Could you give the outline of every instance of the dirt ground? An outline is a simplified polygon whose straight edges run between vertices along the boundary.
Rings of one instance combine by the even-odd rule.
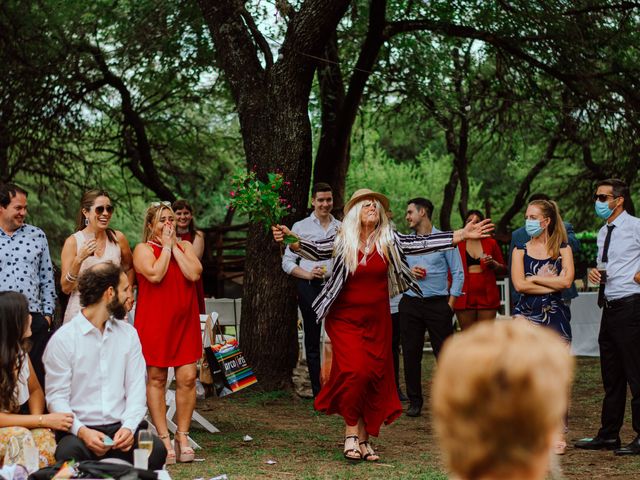
[[[197,455],[205,461],[171,467],[170,472],[173,478],[209,478],[225,473],[232,479],[241,478],[372,478],[447,479],[432,432],[430,416],[426,408],[422,417],[414,418],[403,416],[391,425],[384,427],[375,445],[382,458],[379,464],[349,464],[341,458],[341,442],[342,426],[339,417],[321,415],[313,411],[311,400],[304,400],[288,392],[258,393],[249,389],[245,393],[237,394],[221,399],[208,399],[198,403],[198,410],[220,428],[221,433],[212,435],[193,427],[194,437],[204,447]],[[577,362],[577,375],[573,391],[567,440],[570,446],[559,462],[566,479],[629,479],[640,478],[640,457],[615,457],[612,452],[592,452],[571,448],[573,441],[596,434],[598,428],[602,393],[598,358],[580,358]],[[429,355],[424,357],[424,391],[428,394],[433,360]],[[632,440],[633,435],[628,418],[621,434],[623,443]],[[242,437],[247,434],[254,439],[249,442],[242,441]],[[276,461],[273,465],[266,464],[268,460]]]

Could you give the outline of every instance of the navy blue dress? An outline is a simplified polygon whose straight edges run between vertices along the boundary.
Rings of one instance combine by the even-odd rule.
[[[547,294],[530,294],[522,293],[514,309],[513,315],[521,315],[531,322],[549,327],[558,332],[565,341],[571,343],[570,310],[563,300],[561,291]],[[527,252],[526,244],[522,244],[515,247],[524,251],[524,270],[525,276],[552,274],[558,276],[562,270],[562,258],[560,254],[556,260],[549,258],[542,260],[530,257]]]

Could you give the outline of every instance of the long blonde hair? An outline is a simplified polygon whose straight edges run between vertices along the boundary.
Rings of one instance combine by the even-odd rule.
[[[546,247],[552,259],[558,258],[560,249],[563,243],[565,244],[568,242],[568,238],[565,226],[560,214],[558,206],[553,200],[533,200],[528,204],[531,206],[535,206],[539,208],[543,216],[550,219],[550,223],[547,228],[548,232],[548,239],[546,245]]]
[[[168,210],[175,218],[175,214],[171,207],[169,202],[155,202],[148,207],[145,214],[145,218],[143,226],[142,242],[145,243],[153,238],[153,228],[157,223],[162,215],[163,210]]]
[[[366,199],[357,203],[348,211],[343,219],[342,225],[336,237],[335,250],[337,256],[342,256],[349,272],[354,273],[358,266],[359,262],[358,258],[359,254],[360,236],[362,230],[360,217],[363,205],[366,202],[373,201],[379,214],[379,221],[370,237],[371,245],[375,245],[378,253],[388,260],[389,258],[389,248],[393,241],[393,230],[382,205],[378,200],[374,199],[370,200]]]

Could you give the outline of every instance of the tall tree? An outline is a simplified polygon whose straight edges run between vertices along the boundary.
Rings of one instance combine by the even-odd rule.
[[[286,19],[286,32],[276,60],[254,19],[242,2],[234,0],[197,0],[215,43],[217,62],[229,84],[236,105],[248,164],[255,165],[260,176],[279,169],[297,188],[292,190],[290,199],[297,212],[291,220],[300,217],[306,208],[311,167],[312,139],[308,112],[309,98],[316,65],[316,58],[321,55],[349,4],[349,0],[305,0],[296,8],[286,2],[277,2],[280,14]],[[249,231],[242,314],[242,342],[251,363],[255,366],[261,383],[268,388],[281,387],[291,384],[290,373],[297,360],[297,333],[295,321],[296,303],[287,278],[280,273],[280,256],[270,234],[259,225],[253,225]]]

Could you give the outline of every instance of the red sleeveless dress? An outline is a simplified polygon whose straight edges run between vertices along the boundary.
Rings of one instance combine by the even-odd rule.
[[[140,339],[143,353],[147,366],[166,367],[174,367],[194,363],[202,356],[202,346],[196,288],[196,284],[186,279],[172,255],[167,272],[160,283],[151,283],[142,275],[137,272],[138,293],[134,324]],[[162,252],[162,247],[149,242],[157,259]]]
[[[204,296],[204,292],[202,276],[196,283],[195,281],[197,294],[199,311],[200,314],[206,314],[206,310]],[[186,241],[193,244],[193,240],[192,236],[190,232],[182,233],[177,235],[181,241]]]
[[[358,418],[362,417],[368,434],[377,437],[382,423],[389,424],[401,415],[402,409],[396,390],[391,344],[392,328],[388,288],[388,263],[376,250],[368,257],[366,265],[360,264],[354,274],[348,278],[325,320],[325,328],[332,342],[333,356],[329,380],[322,388],[314,403],[316,410],[331,414],[337,413],[343,417],[349,426],[357,425]]]

